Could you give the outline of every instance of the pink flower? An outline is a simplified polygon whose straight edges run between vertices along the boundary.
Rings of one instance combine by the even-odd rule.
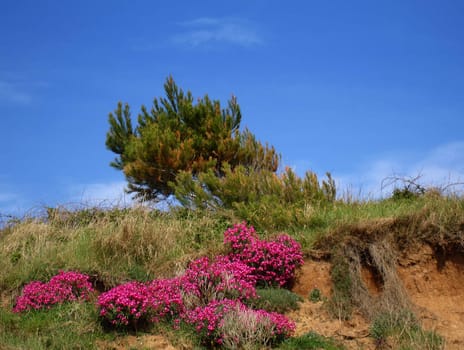
[[[21,295],[17,298],[16,303],[13,309],[14,312],[21,312],[33,309],[49,308],[54,305],[70,301],[81,300],[88,300],[90,295],[94,291],[87,275],[72,271],[64,272],[60,270],[59,274],[51,278],[49,282],[45,283],[36,281],[31,282],[24,287]]]

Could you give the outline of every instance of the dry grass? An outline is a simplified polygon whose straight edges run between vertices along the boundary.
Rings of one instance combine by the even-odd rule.
[[[1,232],[0,258],[2,265],[0,272],[0,290],[17,290],[23,284],[32,280],[43,280],[48,278],[60,269],[77,270],[91,274],[104,283],[108,287],[125,280],[134,279],[140,280],[175,274],[183,269],[189,260],[201,255],[211,255],[219,252],[222,247],[222,233],[229,223],[209,215],[193,214],[172,214],[153,212],[141,209],[101,212],[79,218],[66,213],[67,217],[54,215],[46,222],[42,220],[27,220]]]

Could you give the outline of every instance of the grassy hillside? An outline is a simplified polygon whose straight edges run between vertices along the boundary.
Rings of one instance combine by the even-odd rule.
[[[378,201],[336,201],[332,203],[301,205],[291,212],[281,207],[281,214],[257,219],[252,210],[239,212],[225,211],[218,212],[178,210],[168,212],[151,211],[143,208],[106,210],[95,208],[72,211],[60,208],[49,209],[44,217],[12,222],[0,231],[0,292],[2,299],[0,314],[0,348],[22,349],[63,348],[97,348],[100,341],[113,341],[120,333],[107,331],[98,321],[98,317],[91,303],[65,304],[47,311],[35,311],[22,315],[12,314],[11,309],[24,284],[34,280],[46,281],[60,270],[74,270],[90,275],[95,287],[102,291],[131,280],[148,281],[152,279],[179,275],[193,259],[202,256],[213,256],[223,253],[223,234],[225,229],[235,223],[245,220],[256,227],[261,238],[271,238],[284,231],[300,242],[306,256],[316,255],[332,261],[333,294],[326,306],[333,311],[334,317],[349,318],[353,308],[360,309],[371,322],[377,332],[389,322],[385,315],[397,315],[410,307],[397,287],[397,280],[391,268],[401,252],[419,242],[427,243],[436,250],[464,252],[464,199],[460,197],[447,197],[431,192],[417,197],[389,199]],[[378,277],[385,296],[382,300],[369,297],[359,277],[360,267],[369,265]],[[182,336],[165,327],[153,331],[165,335],[181,348],[193,348],[199,345],[192,341],[188,332]],[[326,343],[326,349],[338,348],[334,342],[313,336],[305,336],[312,341]],[[441,342],[432,337],[431,341],[425,340],[430,348],[439,348]],[[292,348],[287,341],[284,348]],[[280,222],[287,222],[284,229]]]

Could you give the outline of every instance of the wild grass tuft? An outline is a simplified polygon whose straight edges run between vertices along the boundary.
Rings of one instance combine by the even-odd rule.
[[[342,345],[333,340],[334,339],[324,337],[314,332],[310,332],[303,335],[296,337],[290,338],[284,341],[277,349],[284,350],[341,350],[345,349]]]
[[[388,349],[392,348],[399,349],[416,349],[439,350],[444,348],[444,339],[433,331],[427,331],[423,330],[412,312],[408,310],[401,310],[401,311],[379,314],[370,327],[370,336],[374,338],[378,349]]]
[[[257,298],[254,298],[247,300],[247,305],[255,309],[262,309],[271,312],[285,313],[299,308],[299,304],[303,299],[296,294],[286,289],[280,288],[257,288]]]

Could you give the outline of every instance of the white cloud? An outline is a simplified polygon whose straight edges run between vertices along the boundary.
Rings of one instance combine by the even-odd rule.
[[[150,202],[142,202],[132,199],[133,195],[125,192],[127,184],[125,181],[113,181],[115,182],[73,185],[69,190],[69,198],[68,203],[63,203],[64,207],[79,208],[83,206],[104,208],[121,207],[137,207],[141,206],[154,209],[166,210],[170,207],[178,204],[172,197],[158,203]]]
[[[172,37],[172,41],[176,44],[194,47],[207,46],[222,43],[230,44],[247,47],[257,45],[263,43],[254,25],[249,21],[240,19],[228,18],[212,18],[204,17],[181,23],[180,24],[184,30],[183,32]]]
[[[342,191],[348,189],[353,195],[357,196],[378,198],[389,195],[393,189],[392,185],[382,188],[382,184],[387,185],[388,183],[385,179],[395,177],[409,179],[419,176],[421,177],[416,181],[421,185],[427,187],[434,186],[439,188],[454,183],[460,183],[464,182],[464,142],[454,142],[438,146],[420,157],[414,158],[402,155],[392,156],[387,159],[380,159],[364,165],[358,168],[355,173],[335,177]],[[460,184],[449,188],[452,191],[462,192],[464,189],[464,185]]]
[[[116,182],[103,183],[81,184],[72,186],[69,191],[70,193],[70,202],[81,205],[82,204],[92,206],[127,206],[132,204],[133,202],[130,195],[125,192],[126,185],[126,181],[114,181]]]

